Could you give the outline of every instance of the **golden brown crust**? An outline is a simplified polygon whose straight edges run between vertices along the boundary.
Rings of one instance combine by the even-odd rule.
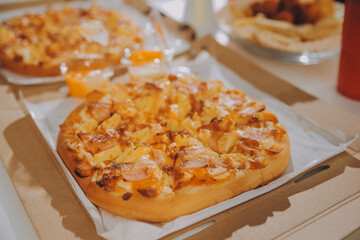
[[[285,171],[288,165],[290,158],[290,142],[288,134],[285,134],[281,140],[280,143],[283,147],[283,151],[276,155],[270,156],[268,159],[269,163],[267,167],[263,169],[262,170],[263,180],[263,184],[267,184],[281,176]]]
[[[57,65],[46,63],[41,65],[37,64],[38,65],[32,64],[27,64],[21,61],[17,61],[13,59],[7,57],[4,53],[0,52],[0,62],[2,66],[6,69],[11,71],[17,73],[24,75],[36,77],[43,77],[56,76],[60,75],[60,64],[55,64]]]
[[[61,126],[60,128],[60,132],[57,139],[57,151],[62,159],[66,166],[69,170],[84,192],[86,193],[86,189],[90,183],[91,182],[91,178],[82,178],[78,176],[75,174],[75,170],[78,165],[77,154],[76,152],[68,148],[66,144],[66,137],[65,133],[71,129],[72,122],[70,116],[74,116],[78,114],[81,109],[85,106],[85,102],[84,104],[79,105],[76,109],[72,111],[70,115],[66,120]]]
[[[95,182],[91,183],[88,178],[79,178],[74,172],[76,165],[71,159],[75,157],[73,153],[69,151],[63,142],[62,134],[59,134],[58,143],[58,152],[90,201],[105,210],[118,215],[133,219],[155,222],[168,222],[181,216],[193,213],[238,195],[249,190],[254,189],[259,186],[264,185],[281,176],[286,169],[289,161],[290,153],[289,147],[290,143],[287,133],[282,140],[282,145],[285,150],[278,155],[270,157],[268,166],[260,170],[244,170],[243,175],[238,175],[232,180],[214,185],[200,187],[188,186],[177,191],[172,195],[168,195],[161,198],[146,198],[136,192],[128,199],[124,201],[124,196],[127,192],[123,190],[122,191],[110,192],[100,188]]]
[[[35,77],[46,77],[59,76],[61,73],[60,68],[61,62],[66,60],[55,59],[52,61],[40,64],[28,64],[22,61],[17,61],[14,59],[7,57],[4,53],[0,51],[0,62],[2,67],[13,72],[24,75]],[[102,63],[105,65],[108,64],[119,65],[121,57],[116,57],[113,59],[107,58],[106,63]]]
[[[95,174],[85,172],[90,176],[83,176],[75,170],[84,162],[78,157],[78,153],[69,147],[69,141],[76,138],[72,132],[74,127],[74,123],[78,123],[78,119],[83,109],[91,105],[91,101],[101,98],[101,94],[95,93],[93,97],[88,97],[87,101],[76,108],[69,116],[61,127],[57,142],[57,150],[67,167],[86,195],[91,202],[109,212],[128,218],[153,222],[166,222],[184,215],[190,214],[211,206],[222,201],[232,198],[244,192],[265,184],[281,176],[286,169],[290,158],[290,144],[288,136],[281,124],[277,124],[277,120],[275,116],[266,110],[262,112],[263,121],[268,121],[276,123],[277,128],[271,129],[276,139],[276,148],[265,149],[272,152],[267,155],[266,165],[262,166],[263,163],[258,163],[251,167],[246,167],[241,165],[235,168],[231,166],[226,170],[230,177],[222,178],[209,181],[208,175],[202,175],[202,183],[196,182],[189,182],[185,185],[173,184],[173,189],[166,192],[164,187],[159,194],[152,195],[151,188],[148,193],[144,194],[145,189],[127,189],[120,187],[110,187],[98,180],[94,179]],[[175,156],[175,161],[177,160],[172,169],[177,166],[185,166],[185,156],[200,156],[199,159],[192,159],[197,161],[198,167],[201,170],[208,168],[200,166],[202,163],[200,158],[206,156],[207,151],[199,153],[202,155],[196,155],[197,148],[192,149],[193,151],[186,152],[187,147],[183,147]],[[114,164],[113,166],[104,168],[102,174],[108,170],[107,174],[117,179],[121,178],[121,173],[119,169],[125,165],[121,164]],[[209,129],[217,126],[216,119],[205,127]],[[175,174],[182,174],[183,168],[177,171],[173,170]],[[264,133],[260,131],[254,138],[259,137]],[[226,161],[222,161],[223,167],[230,163]],[[237,95],[242,93],[234,91]],[[244,138],[249,137],[244,134]],[[235,99],[232,103],[236,104]],[[255,121],[252,117],[251,121]],[[183,155],[181,151],[185,151]],[[251,151],[257,151],[253,149]]]
[[[130,199],[124,201],[124,195],[127,191],[107,192],[102,188],[100,189],[95,183],[91,183],[86,190],[86,195],[91,202],[109,212],[132,219],[155,222],[167,222],[182,216],[190,214],[211,206],[215,204],[231,198],[244,192],[255,188],[262,185],[262,181],[261,170],[246,170],[243,175],[239,175],[233,180],[208,186],[188,186],[176,191],[174,195],[169,195],[162,197],[147,199],[137,192],[132,195]]]
[[[177,206],[174,202],[175,197],[171,195],[161,198],[162,197],[152,198],[147,198],[143,196],[137,192],[132,193],[131,197],[128,200],[126,197],[127,192],[123,190],[109,192],[100,187],[95,183],[90,183],[88,187],[85,192],[88,199],[96,205],[100,207],[109,212],[128,218],[145,221],[156,222],[168,222],[181,215],[176,216],[175,217],[173,213]]]

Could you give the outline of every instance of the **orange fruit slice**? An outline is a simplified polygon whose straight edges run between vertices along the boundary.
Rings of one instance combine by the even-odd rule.
[[[83,80],[83,77],[87,75],[86,72],[71,72],[73,73],[68,73],[65,75],[67,86],[68,86],[70,95],[74,97],[83,98],[91,91],[90,89]]]
[[[65,74],[66,82],[71,96],[81,98],[85,98],[87,94],[96,89],[101,89],[108,88],[110,84],[108,79],[100,77],[94,77],[88,76],[88,72],[86,71],[76,71]]]
[[[159,59],[160,61],[163,59],[163,55],[161,51],[154,51],[140,50],[131,54],[130,58],[128,59],[134,63],[145,63],[152,62],[156,59]]]

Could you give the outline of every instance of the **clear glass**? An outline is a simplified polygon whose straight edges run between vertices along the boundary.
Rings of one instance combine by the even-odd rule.
[[[113,62],[107,62],[106,59],[100,58],[75,58],[61,64],[61,72],[65,79],[71,96],[76,97],[83,98],[90,92],[94,90],[102,90],[108,88],[110,85],[110,79],[114,74]]]
[[[239,5],[243,5],[247,2],[252,2],[248,0],[244,1],[235,1],[227,5],[216,14],[217,19],[220,30],[226,33],[233,41],[237,42],[243,46],[257,55],[273,59],[296,64],[304,65],[308,65],[315,64],[335,56],[339,56],[340,52],[340,45],[332,50],[321,52],[313,52],[309,51],[299,52],[294,52],[279,50],[261,46],[246,40],[244,40],[236,36],[232,29],[232,26],[234,19],[233,15],[230,10],[231,4]],[[341,3],[335,3],[335,15],[337,19],[342,19],[344,14],[344,5]]]

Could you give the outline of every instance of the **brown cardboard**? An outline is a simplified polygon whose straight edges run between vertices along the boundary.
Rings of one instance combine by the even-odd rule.
[[[294,180],[275,190],[163,238],[171,239],[210,221],[216,222],[212,225],[188,239],[253,239],[286,238],[297,239],[316,238],[337,239],[345,237],[360,226],[360,144],[358,140],[348,150],[319,165],[330,167],[296,184]],[[95,228],[68,184],[56,161],[32,121],[20,102],[18,90],[22,90],[26,99],[37,102],[65,96],[57,91],[63,84],[22,87],[7,84],[5,80],[0,80],[0,156],[3,160],[9,174],[40,239],[101,239],[96,234]],[[227,66],[240,76],[262,90],[291,106],[294,110],[302,112],[325,125],[337,128],[349,133],[360,133],[360,119],[340,109],[323,102],[264,70],[231,50],[231,45],[226,47],[220,45],[210,36],[195,43],[193,47],[198,50],[205,48],[222,63]]]
[[[329,165],[328,169],[298,183],[292,181],[281,187],[269,193],[196,224],[195,227],[207,222],[215,220],[215,224],[187,239],[220,239],[229,237],[233,234],[233,239],[265,239],[289,237],[302,239],[314,236],[313,232],[326,239],[337,239],[345,237],[353,231],[360,227],[360,222],[336,218],[334,214],[345,214],[340,207],[346,205],[350,198],[360,195],[360,163],[358,151],[359,140],[350,146],[349,151],[338,155],[319,165],[322,166]],[[260,68],[255,64],[237,55],[230,48],[226,48],[217,43],[213,38],[208,37],[193,45],[198,49],[207,49],[219,61],[258,88],[291,106],[295,110],[303,113],[324,125],[335,127],[351,134],[360,133],[360,122],[358,117],[326,103],[306,93],[274,75]],[[323,233],[313,226],[312,221],[328,230]],[[164,238],[169,239],[181,235],[184,231],[180,231]],[[360,208],[355,208],[351,212],[354,216],[360,212]],[[330,228],[327,224],[334,223],[338,224],[336,228]],[[187,230],[195,228],[191,226]]]
[[[0,94],[0,102],[5,104],[0,104],[0,128],[1,132],[0,141],[0,156],[4,163],[22,202],[37,233],[40,239],[98,239],[95,229],[91,221],[87,216],[69,186],[65,179],[60,173],[55,165],[56,161],[53,156],[46,151],[47,146],[41,142],[30,117],[24,114],[14,97],[11,86],[0,84],[0,91],[7,94]]]
[[[271,192],[203,221],[204,222],[214,220],[217,222],[209,228],[189,238],[190,239],[218,239],[230,237],[233,235],[234,239],[266,239],[279,238],[286,235],[296,229],[312,224],[313,221],[320,217],[325,219],[327,214],[332,212],[332,208],[336,208],[345,204],[355,195],[359,195],[360,188],[359,184],[353,184],[359,182],[360,161],[346,153],[342,153],[320,165],[330,165],[328,169],[315,175],[314,176],[299,183],[292,181],[277,189]],[[342,237],[353,231],[359,226],[359,222],[345,221],[347,224],[339,224],[337,228],[333,229],[327,229],[327,233],[333,232]],[[351,213],[356,214],[360,209],[353,209]],[[317,234],[322,234],[321,232],[313,231]],[[171,239],[174,235],[164,239]]]

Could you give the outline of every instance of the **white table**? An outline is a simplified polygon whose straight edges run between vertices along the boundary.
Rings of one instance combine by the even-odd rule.
[[[9,240],[21,239],[34,240],[38,239],[35,231],[19,198],[15,190],[6,170],[2,160],[0,158],[0,239]]]

